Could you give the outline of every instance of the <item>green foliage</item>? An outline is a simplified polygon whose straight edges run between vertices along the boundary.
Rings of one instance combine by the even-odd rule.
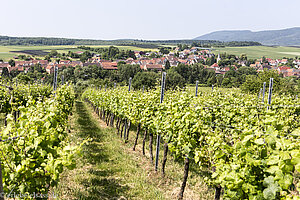
[[[224,187],[224,194],[223,199],[282,199],[291,198],[295,194],[290,191],[296,189],[294,172],[299,173],[300,147],[299,139],[300,131],[299,114],[300,116],[299,102],[290,96],[273,96],[271,105],[267,105],[259,100],[256,95],[247,95],[240,93],[221,93],[216,89],[209,93],[200,93],[197,98],[191,93],[183,91],[166,91],[163,104],[159,103],[160,91],[156,90],[143,93],[139,91],[129,92],[124,89],[109,90],[109,92],[89,89],[84,92],[83,96],[101,110],[112,113],[121,118],[130,120],[135,126],[139,123],[154,134],[161,134],[164,140],[168,143],[170,151],[177,158],[191,157],[199,165],[200,171],[205,171],[204,175],[207,185]]]
[[[170,62],[167,60],[165,64],[165,70],[167,70],[171,68]]]
[[[132,85],[134,89],[142,89],[144,85],[144,89],[154,89],[157,84],[158,74],[153,72],[138,72],[134,77],[132,81]]]
[[[139,65],[134,65],[124,64],[126,65],[120,64],[122,65],[118,66],[118,70],[120,77],[121,81],[128,81],[130,77],[133,78],[134,78],[135,75],[139,72],[141,72],[141,69]]]
[[[17,79],[18,79],[20,83],[27,84],[31,82],[32,82],[32,80],[28,75],[24,73],[20,73],[17,77]]]
[[[175,70],[172,69],[167,72],[167,73],[165,86],[166,90],[175,90],[177,88],[181,88],[185,87],[186,83],[184,78]]]
[[[74,95],[70,87],[64,86],[57,90],[55,98],[46,98],[43,93],[38,93],[45,98],[39,99],[28,96],[28,100],[25,106],[19,106],[18,102],[14,104],[16,109],[20,110],[20,116],[18,121],[13,121],[12,115],[8,115],[8,125],[2,133],[2,139],[7,141],[0,142],[0,148],[3,153],[0,155],[3,166],[4,190],[5,194],[11,191],[21,194],[48,194],[49,188],[55,186],[59,180],[59,174],[62,173],[64,167],[71,169],[75,167],[75,163],[73,158],[74,154],[78,152],[80,146],[70,146],[67,140],[67,135],[66,128],[68,120],[67,120],[72,108],[74,100]],[[21,101],[14,93],[15,100]]]
[[[9,76],[9,72],[7,67],[3,67],[2,69],[2,73],[1,76],[8,77]]]
[[[55,50],[51,50],[49,54],[47,54],[51,57],[56,57],[58,54],[59,53]]]
[[[210,66],[214,64],[215,62],[216,64],[216,58],[213,56],[206,59],[206,65],[209,65]]]
[[[77,48],[93,52],[95,52],[101,56],[101,58],[109,60],[116,59],[124,59],[131,58],[136,59],[136,57],[134,51],[130,50],[121,50],[118,48],[114,46],[110,46],[109,48],[102,48],[94,47],[80,46]]]
[[[171,49],[170,47],[161,47],[160,49],[159,47],[159,52],[163,54],[169,54],[169,53]]]
[[[14,86],[12,91],[4,87],[0,87],[0,101],[1,107],[0,112],[3,113],[9,114],[11,111],[20,106],[26,106],[29,100],[33,100],[37,101],[42,97],[46,98],[50,97],[52,91],[50,87],[45,85],[46,86],[36,85],[31,85],[31,86],[20,84],[20,81],[18,85],[19,86]]]
[[[297,86],[297,80],[291,77],[287,78],[281,78],[277,71],[271,70],[265,70],[261,72],[259,72],[257,76],[253,75],[250,74],[246,76],[246,81],[242,84],[241,89],[244,92],[256,93],[257,94],[263,86],[263,84],[265,81],[267,86],[268,86],[270,78],[274,78],[274,83],[273,90],[275,93],[284,94],[296,94],[300,92],[299,88]]]
[[[8,62],[10,66],[15,66],[15,61],[11,59],[8,61]]]

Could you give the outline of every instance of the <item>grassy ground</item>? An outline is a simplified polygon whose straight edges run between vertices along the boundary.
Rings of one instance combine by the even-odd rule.
[[[143,156],[141,150],[141,143],[138,144],[136,151],[132,151],[134,132],[130,133],[129,143],[125,144],[116,134],[115,128],[109,128],[93,113],[91,108],[81,101],[77,101],[75,105],[74,114],[71,118],[70,122],[72,139],[76,141],[86,138],[91,138],[94,140],[84,147],[83,152],[83,156],[78,158],[78,166],[73,171],[65,171],[61,179],[60,185],[55,189],[60,199],[142,199],[176,199],[180,187],[183,174],[183,167],[182,162],[176,162],[169,157],[166,168],[166,175],[164,179],[159,172],[155,172],[154,167],[147,156]],[[204,184],[197,167],[192,164],[187,185],[184,195],[184,199],[213,199],[213,191]]]
[[[241,54],[245,53],[248,57],[249,58],[260,58],[263,56],[270,58],[277,59],[275,58],[279,59],[284,57],[293,58],[296,56],[300,57],[300,48],[292,47],[283,47],[279,46],[277,47],[257,46],[250,46],[248,47],[235,47],[217,48],[213,48],[213,52],[216,53],[220,53],[227,52],[228,54],[232,54],[240,56]]]

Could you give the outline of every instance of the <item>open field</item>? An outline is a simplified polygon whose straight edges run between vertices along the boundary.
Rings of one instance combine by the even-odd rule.
[[[158,49],[145,48],[132,46],[120,46],[112,45],[120,49],[121,50],[126,50],[141,51],[157,51]],[[111,45],[94,45],[96,46],[92,45],[84,45],[87,46],[92,47],[97,48],[95,47],[104,48],[108,48],[109,46],[113,46]]]
[[[254,59],[255,58],[260,58],[263,56],[274,59],[278,58],[279,59],[284,57],[293,58],[296,56],[300,56],[300,48],[294,47],[284,47],[280,46],[276,47],[258,46],[249,46],[247,47],[233,47],[217,48],[213,48],[213,52],[216,53],[221,53],[226,52],[229,54],[240,55],[244,53],[250,58]]]
[[[77,46],[69,45],[62,45],[60,46],[0,46],[0,59],[2,59],[5,61],[7,61],[15,56],[22,54],[29,54],[25,52],[28,51],[39,52],[42,54],[48,53],[52,50],[56,50],[60,53],[66,53],[69,51],[75,52],[78,51],[82,51],[82,50],[77,48]],[[159,49],[151,49],[138,47],[128,46],[115,46],[122,50],[127,50],[146,51],[155,51]],[[111,45],[98,45],[96,46],[89,46],[92,47],[99,47],[106,48],[110,46]]]
[[[260,58],[263,56],[274,59],[278,58],[289,57],[293,58],[296,56],[300,56],[300,48],[294,47],[285,47],[277,46],[279,47],[256,46],[251,46],[247,47],[233,47],[217,48],[213,48],[213,53],[221,53],[226,52],[230,54],[239,55],[243,53],[247,54],[248,58]],[[15,56],[22,54],[26,54],[30,53],[34,54],[36,53],[40,53],[44,55],[52,50],[56,50],[60,53],[66,53],[70,51],[74,52],[83,50],[78,49],[77,46],[71,45],[63,45],[59,46],[0,46],[0,59],[7,61]],[[158,49],[152,49],[139,47],[129,46],[115,46],[122,50],[146,51],[158,51]],[[111,45],[87,45],[93,47],[107,48]],[[170,45],[162,45],[164,46],[168,46],[175,47]]]
[[[21,55],[22,54],[27,54],[21,51],[34,51],[49,52],[52,50],[58,50],[58,52],[59,52],[78,51],[77,47],[75,46],[0,46],[0,59],[2,59],[5,61],[9,60],[9,59],[13,58],[13,56]]]

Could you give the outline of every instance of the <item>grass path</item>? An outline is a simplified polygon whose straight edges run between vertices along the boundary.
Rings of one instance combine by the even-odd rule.
[[[117,136],[115,128],[109,128],[94,114],[89,106],[81,101],[76,101],[73,115],[70,120],[71,132],[71,138],[74,142],[88,138],[92,138],[91,142],[84,146],[82,156],[77,158],[78,164],[75,170],[66,170],[62,175],[60,185],[56,188],[56,192],[61,199],[137,199],[141,200],[160,199],[175,199],[180,187],[183,171],[183,167],[181,164],[169,159],[167,163],[166,172],[166,177],[162,178],[160,173],[154,171],[154,168],[147,157],[142,155],[141,150],[141,144],[138,145],[135,152],[132,151],[132,142],[126,144]],[[213,191],[208,189],[204,184],[197,173],[192,171],[190,175],[184,196],[184,199],[212,199]],[[134,136],[132,132],[130,141],[133,141]]]

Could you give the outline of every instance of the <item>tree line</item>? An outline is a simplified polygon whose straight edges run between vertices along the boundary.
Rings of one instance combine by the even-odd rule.
[[[0,45],[29,45],[27,46],[34,45],[119,45],[134,46],[146,48],[153,48],[153,47],[157,48],[164,44],[192,44],[203,46],[203,45],[214,46],[256,46],[261,44],[257,42],[240,41],[226,42],[219,41],[215,40],[130,40],[132,39],[124,40],[101,40],[79,39],[58,38],[36,37],[20,37],[0,36]]]
[[[300,79],[296,77],[284,77],[276,71],[272,70],[265,70],[261,72],[258,72],[253,68],[245,66],[239,67],[238,69],[232,68],[224,74],[218,74],[213,70],[205,67],[201,64],[197,63],[192,65],[179,64],[175,67],[171,67],[165,70],[167,72],[166,85],[166,90],[171,90],[182,89],[189,85],[194,85],[198,80],[200,85],[210,87],[213,85],[217,87],[230,88],[241,88],[242,91],[248,93],[258,93],[264,82],[268,82],[270,78],[274,78],[274,91],[280,93],[298,94],[300,91]],[[60,84],[62,75],[64,76],[64,81],[72,82],[79,91],[91,85],[98,86],[114,87],[114,82],[121,86],[127,85],[130,77],[133,77],[132,86],[136,89],[150,89],[160,85],[161,72],[154,70],[145,71],[138,65],[130,65],[123,62],[118,62],[118,70],[105,70],[96,65],[68,67],[64,66],[58,70],[58,81]],[[38,64],[34,65],[35,66],[30,67],[27,73],[21,73],[15,69],[9,72],[7,68],[3,68],[2,73],[2,78],[13,79],[18,79],[18,81],[26,83],[32,83],[43,80],[45,84],[53,84],[53,74],[48,74],[45,69]]]

